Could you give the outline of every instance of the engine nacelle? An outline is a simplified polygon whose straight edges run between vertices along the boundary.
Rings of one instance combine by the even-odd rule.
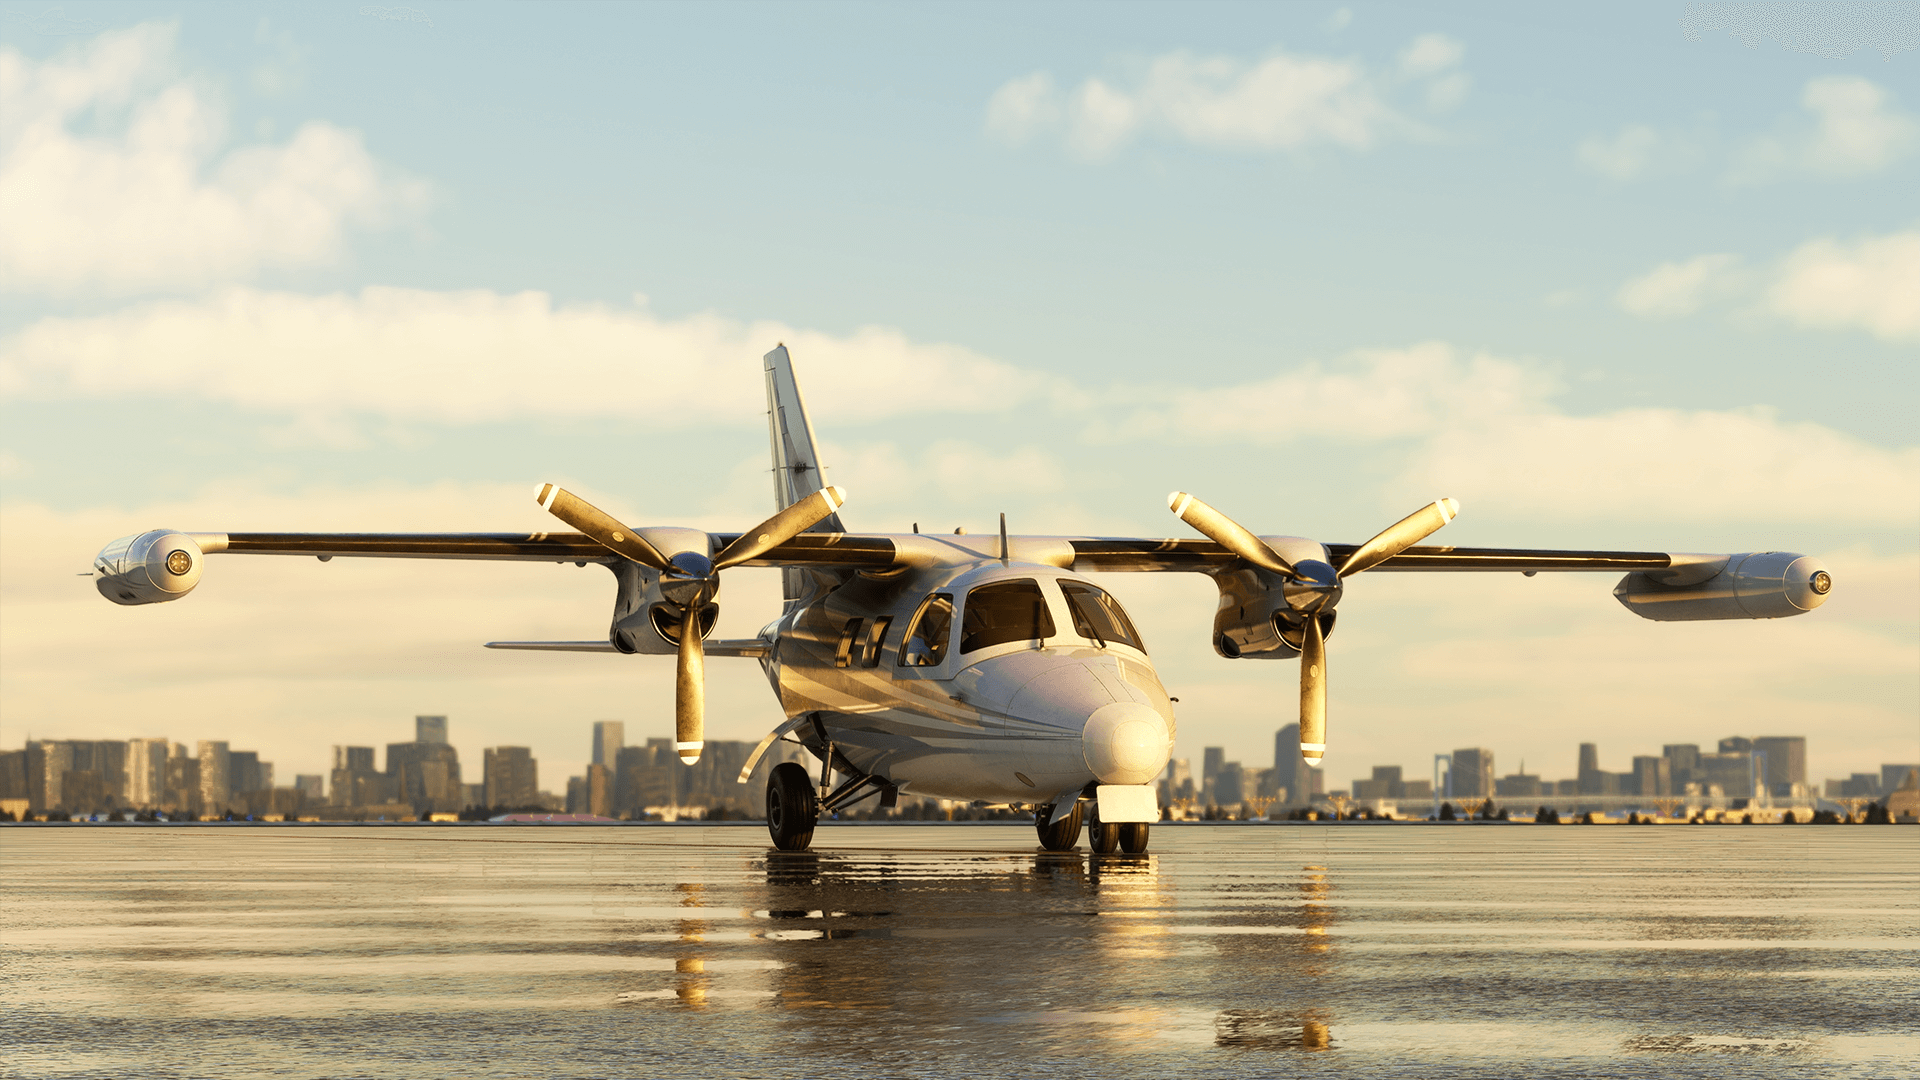
[[[622,559],[609,565],[619,584],[610,630],[610,642],[619,652],[658,655],[676,655],[685,609],[665,598],[660,589],[658,572]],[[710,535],[697,530],[670,528],[637,530],[657,549],[669,558],[683,551],[695,551],[707,556],[711,551]],[[702,607],[700,632],[703,639],[711,634],[718,617],[718,603],[710,601]]]
[[[1702,578],[1695,566],[1669,571],[1637,572],[1626,575],[1614,589],[1614,596],[1627,608],[1645,619],[1660,621],[1686,621],[1779,618],[1806,613],[1824,603],[1832,587],[1832,577],[1818,558],[1785,552],[1761,552],[1728,556],[1720,572]]]
[[[1285,578],[1255,567],[1244,566],[1212,575],[1219,592],[1212,643],[1218,655],[1228,658],[1292,659],[1299,655],[1302,625],[1284,593]],[[1262,537],[1269,547],[1291,563],[1330,558],[1326,547],[1318,542],[1296,537]],[[1334,615],[1323,616],[1323,627],[1330,633]]]
[[[169,530],[154,530],[113,541],[98,554],[94,562],[96,585],[102,595],[117,604],[138,605],[177,600],[193,590],[201,578],[204,552],[200,544],[190,535]]]

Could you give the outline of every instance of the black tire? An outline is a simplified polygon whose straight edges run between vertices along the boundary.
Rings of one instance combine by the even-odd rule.
[[[1148,848],[1150,823],[1142,822],[1132,822],[1115,826],[1119,831],[1119,843],[1122,851],[1128,854],[1144,854]]]
[[[1090,848],[1095,854],[1111,854],[1119,849],[1121,833],[1123,826],[1119,823],[1104,823],[1099,819],[1097,803],[1087,817],[1087,831]]]
[[[1036,826],[1041,847],[1049,851],[1071,851],[1077,844],[1082,826],[1082,807],[1077,801],[1068,815],[1057,821],[1050,819],[1054,807],[1050,804],[1040,810],[1036,816]]]
[[[776,766],[769,776],[767,788],[767,826],[773,845],[781,851],[804,851],[810,846],[818,816],[818,798],[807,770],[798,763],[788,762]]]

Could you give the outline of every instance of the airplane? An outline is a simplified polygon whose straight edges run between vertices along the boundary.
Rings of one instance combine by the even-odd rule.
[[[1327,648],[1346,580],[1362,572],[1625,572],[1613,594],[1630,612],[1658,621],[1776,618],[1804,614],[1826,601],[1833,578],[1818,558],[1783,552],[1723,554],[1442,547],[1420,544],[1459,513],[1454,499],[1437,499],[1359,545],[1254,533],[1190,493],[1174,492],[1168,507],[1202,539],[1009,535],[1002,514],[998,535],[849,533],[838,516],[846,493],[828,484],[788,351],[782,344],[763,357],[777,513],[758,526],[738,534],[660,526],[632,528],[553,483],[538,485],[538,505],[576,531],[468,534],[340,534],[149,531],[109,543],[95,559],[96,586],[107,599],[126,606],[178,600],[199,583],[205,555],[216,553],[597,563],[611,570],[617,584],[608,635],[596,641],[489,641],[488,648],[676,656],[676,750],[691,765],[703,751],[705,659],[709,656],[756,659],[786,717],[761,740],[738,777],[742,784],[776,739],[799,744],[821,763],[818,775],[796,761],[772,769],[765,792],[767,828],[776,850],[807,850],[819,818],[875,796],[889,808],[904,794],[1031,809],[1042,849],[1073,850],[1084,827],[1094,853],[1143,853],[1160,810],[1153,783],[1168,763],[1176,732],[1176,713],[1135,625],[1115,597],[1086,574],[1122,571],[1202,573],[1219,588],[1212,647],[1228,659],[1300,659],[1300,753],[1312,765],[1326,752]],[[784,609],[752,639],[711,640],[722,573],[741,566],[782,569]]]

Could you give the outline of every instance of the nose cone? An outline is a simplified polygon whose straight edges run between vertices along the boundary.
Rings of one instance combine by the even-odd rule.
[[[1172,749],[1172,736],[1165,719],[1151,707],[1135,702],[1118,702],[1098,708],[1086,721],[1082,735],[1083,755],[1087,765],[1102,784],[1145,784],[1154,779],[1166,766]]]

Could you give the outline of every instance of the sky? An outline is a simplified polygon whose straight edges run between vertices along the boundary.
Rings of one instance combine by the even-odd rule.
[[[1499,771],[1571,776],[1583,741],[1614,771],[1668,743],[1805,733],[1814,782],[1920,756],[1920,42],[1912,25],[1765,21],[1769,9],[1670,4],[441,4],[0,4],[0,746],[32,737],[222,739],[274,762],[279,782],[329,768],[329,747],[410,740],[414,714],[446,714],[471,782],[487,745],[531,745],[549,790],[583,768],[593,720],[624,720],[630,742],[671,730],[671,660],[487,652],[484,640],[600,637],[614,596],[601,568],[218,556],[186,600],[121,609],[80,576],[107,541],[141,531],[537,530],[553,527],[530,497],[537,482],[559,481],[629,522],[738,531],[772,512],[759,357],[788,344],[851,529],[992,529],[1045,534],[1191,536],[1166,510],[1166,491],[1191,490],[1258,532],[1355,543],[1442,494],[1463,507],[1436,543],[1820,555],[1837,580],[1826,606],[1793,620],[1659,625],[1623,610],[1606,575],[1369,574],[1350,583],[1330,646],[1330,787],[1391,763],[1425,776],[1435,753],[1485,745]],[[1108,575],[1180,705],[1179,758],[1211,745],[1260,768],[1297,702],[1295,663],[1220,660],[1209,647],[1213,586],[1199,575]],[[781,718],[756,664],[710,662],[708,738],[757,739]],[[772,571],[734,570],[722,595],[720,635],[749,636],[778,612]]]

